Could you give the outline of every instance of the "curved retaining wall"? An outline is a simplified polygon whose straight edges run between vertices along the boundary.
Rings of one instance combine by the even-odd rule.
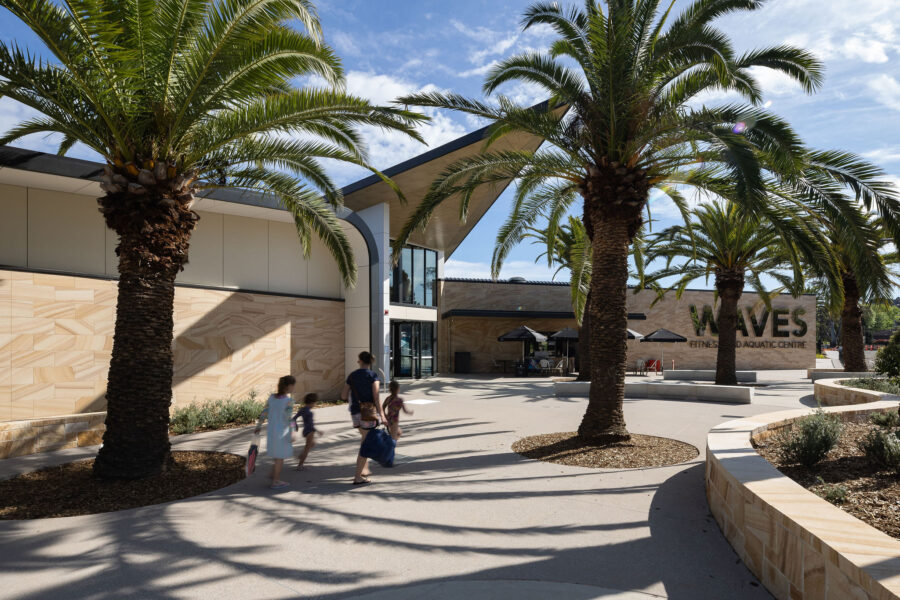
[[[841,379],[826,379],[815,381],[814,386],[814,397],[821,406],[840,406],[861,404],[882,401],[900,400],[900,396],[876,391],[850,387],[842,385],[842,381],[848,379],[845,377]]]
[[[900,541],[890,537],[820,498],[785,476],[755,451],[750,439],[765,439],[787,426],[796,418],[810,413],[807,409],[765,414],[727,422],[710,431],[707,442],[706,489],[709,506],[724,535],[747,566],[778,600],[849,599],[874,600],[900,600]],[[873,410],[898,409],[896,401],[880,401],[861,409],[849,406],[826,409],[846,420],[862,420]]]

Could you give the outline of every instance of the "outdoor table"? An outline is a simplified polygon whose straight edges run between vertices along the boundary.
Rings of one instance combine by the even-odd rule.
[[[500,365],[501,369],[504,374],[508,372],[510,363],[510,359],[496,359],[498,360],[496,362]]]

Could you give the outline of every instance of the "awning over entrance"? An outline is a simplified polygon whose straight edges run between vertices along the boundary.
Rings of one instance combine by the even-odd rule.
[[[570,319],[574,319],[574,312],[514,310],[492,310],[470,309],[453,309],[443,313],[441,318],[458,317],[501,318],[549,318]],[[628,313],[628,320],[646,320],[646,314],[642,313]]]

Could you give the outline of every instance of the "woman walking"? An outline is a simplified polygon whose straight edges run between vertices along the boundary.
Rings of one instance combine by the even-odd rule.
[[[368,351],[362,351],[358,357],[358,369],[352,372],[348,377],[341,395],[342,400],[349,400],[349,405],[353,426],[359,430],[363,440],[370,430],[385,422],[384,413],[379,398],[380,383],[377,375],[372,369],[374,358]],[[368,459],[359,454],[357,458],[356,472],[353,481],[354,485],[366,484],[370,482],[369,476]]]

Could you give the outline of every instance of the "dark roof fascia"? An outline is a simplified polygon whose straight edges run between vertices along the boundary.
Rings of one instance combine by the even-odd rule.
[[[570,311],[545,311],[523,310],[493,310],[471,309],[452,309],[445,312],[441,315],[442,318],[457,317],[500,318],[547,318],[574,319],[574,313]],[[647,316],[643,313],[628,313],[628,320],[646,320]]]
[[[25,149],[11,146],[0,146],[0,167],[3,167],[90,181],[98,181],[102,172],[103,164],[92,161]]]
[[[532,281],[528,280],[524,281],[495,280],[489,279],[463,278],[449,278],[445,277],[440,281],[455,283],[472,283],[481,284],[485,283],[494,284],[519,285],[533,285],[542,286],[569,287],[570,283],[566,282],[546,281]]]

